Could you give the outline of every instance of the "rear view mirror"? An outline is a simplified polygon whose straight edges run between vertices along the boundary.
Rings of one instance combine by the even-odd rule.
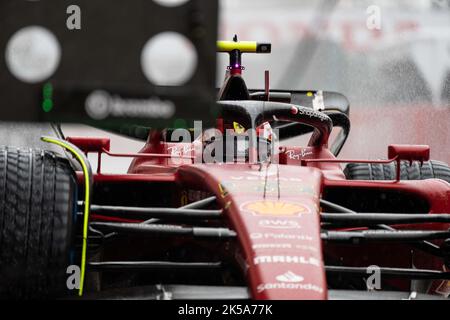
[[[388,158],[391,159],[397,158],[397,161],[404,160],[412,162],[413,161],[417,161],[424,162],[429,160],[430,156],[430,147],[427,145],[389,145],[388,150]]]

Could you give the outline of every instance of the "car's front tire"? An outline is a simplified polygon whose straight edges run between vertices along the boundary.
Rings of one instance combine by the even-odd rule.
[[[57,296],[67,290],[66,283],[66,270],[68,266],[70,249],[73,241],[73,222],[77,201],[77,186],[73,170],[67,160],[51,152],[37,149],[21,149],[9,147],[0,147],[0,298],[44,298]]]

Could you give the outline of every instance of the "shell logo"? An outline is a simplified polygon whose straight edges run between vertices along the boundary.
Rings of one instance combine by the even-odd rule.
[[[245,203],[242,208],[244,210],[249,211],[256,215],[269,216],[295,216],[299,215],[303,213],[309,213],[310,211],[307,207],[301,204],[295,203],[290,203],[281,201],[262,200],[264,201],[256,201]]]

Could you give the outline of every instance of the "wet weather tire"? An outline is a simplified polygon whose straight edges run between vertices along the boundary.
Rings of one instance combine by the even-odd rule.
[[[419,162],[413,162],[411,167],[407,161],[401,161],[400,171],[401,180],[421,180],[435,178],[444,180],[450,183],[450,167],[445,163],[439,161],[432,160],[425,162],[421,167]],[[347,165],[344,171],[346,178],[350,180],[394,180],[396,177],[396,163],[382,164],[367,164],[351,163]]]
[[[69,263],[69,252],[72,242],[72,224],[76,200],[76,183],[73,170],[67,160],[58,156],[51,152],[35,149],[20,149],[8,147],[0,147],[0,298],[40,298],[55,297],[66,290],[66,269]]]

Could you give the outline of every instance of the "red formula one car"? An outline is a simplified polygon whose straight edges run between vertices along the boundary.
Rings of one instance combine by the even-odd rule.
[[[217,97],[221,115],[215,128],[154,130],[131,126],[128,135],[145,138],[145,144],[138,154],[119,154],[110,149],[110,141],[106,138],[65,137],[57,127],[55,137],[43,137],[44,141],[58,145],[66,150],[68,156],[63,158],[49,151],[6,147],[0,149],[0,291],[2,296],[31,298],[79,296],[89,299],[111,298],[172,299],[445,299],[450,293],[450,259],[450,168],[440,162],[429,160],[429,147],[422,145],[392,145],[387,148],[387,160],[337,159],[350,130],[348,101],[339,93],[316,91],[285,91],[271,90],[266,72],[266,89],[249,91],[242,76],[242,52],[270,53],[270,44],[235,41],[218,42],[218,49],[231,55],[226,77]],[[100,163],[109,157],[133,157],[128,172],[121,174],[103,174]],[[309,142],[304,146],[288,145],[283,141],[310,134]],[[86,156],[89,152],[98,154],[98,172],[92,172]]]

